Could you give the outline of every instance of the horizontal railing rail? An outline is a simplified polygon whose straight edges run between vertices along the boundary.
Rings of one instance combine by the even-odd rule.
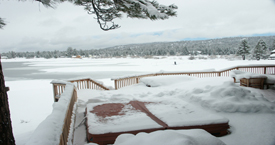
[[[101,84],[100,83],[88,78],[88,79],[71,80],[67,81],[75,84],[76,82],[76,86],[78,90],[84,89],[88,89],[103,90],[108,90],[110,89],[106,87]],[[64,81],[54,81],[50,83],[54,84],[53,85],[53,89],[54,101],[57,102],[61,95],[64,91],[65,90],[66,82]]]
[[[78,90],[83,89],[88,89],[103,90],[108,90],[110,89],[106,87],[101,84],[100,83],[88,78],[87,79],[71,80],[69,81],[72,83],[77,83],[77,86]]]
[[[275,74],[275,65],[253,65],[249,66],[239,66],[223,70],[219,71],[215,71],[197,72],[172,72],[166,73],[166,72],[150,74],[135,76],[121,78],[113,79],[111,80],[114,80],[115,89],[117,89],[135,84],[139,83],[140,79],[144,77],[160,76],[169,75],[186,75],[194,77],[201,77],[199,78],[206,77],[221,77],[219,76],[227,77],[229,76],[229,72],[233,70],[238,70],[242,71],[255,73],[262,74]]]

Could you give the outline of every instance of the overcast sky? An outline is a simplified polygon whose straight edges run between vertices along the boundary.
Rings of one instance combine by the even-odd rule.
[[[66,50],[69,46],[78,49],[95,49],[127,44],[167,41],[195,40],[200,39],[217,38],[241,36],[275,35],[275,0],[156,0],[162,4],[174,4],[178,5],[177,16],[166,20],[160,20],[156,21],[126,18],[118,19],[115,22],[121,25],[121,28],[107,32],[100,29],[93,15],[89,15],[82,7],[74,5],[70,3],[60,3],[55,9],[47,8],[35,1],[28,1],[24,2],[16,0],[5,0],[0,2],[0,17],[4,18],[7,24],[0,32],[0,52],[15,51],[27,51]]]

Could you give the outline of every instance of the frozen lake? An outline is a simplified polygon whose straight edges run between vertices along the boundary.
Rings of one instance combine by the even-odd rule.
[[[46,79],[50,80],[57,79],[62,79],[60,80],[69,79],[82,78],[87,77],[95,79],[107,79],[125,76],[149,73],[155,73],[161,71],[188,71],[219,70],[237,66],[239,65],[262,64],[274,64],[274,60],[265,60],[257,61],[239,60],[231,61],[224,59],[188,60],[188,56],[183,57],[179,56],[180,57],[169,57],[162,59],[148,59],[138,58],[134,59],[128,58],[120,58],[98,59],[73,59],[69,58],[51,59],[20,59],[2,60],[3,71],[5,76],[5,81],[23,80]],[[175,61],[178,65],[173,65]]]
[[[66,59],[61,61],[57,60],[46,60],[47,64],[41,61],[35,61],[31,62],[27,61],[6,62],[2,62],[3,71],[6,81],[22,80],[47,79],[62,79],[60,80],[67,79],[71,79],[85,77],[90,77],[94,79],[103,79],[113,77],[118,77],[127,74],[146,73],[146,71],[136,71],[132,69],[126,70],[125,69],[121,71],[116,69],[122,66],[126,67],[132,65],[126,62],[124,63],[122,62],[112,63],[112,59],[108,64],[108,60],[105,60],[103,64],[98,61],[94,62],[94,60],[88,59],[80,62],[82,64],[72,64],[76,62],[70,59]],[[95,71],[99,68],[100,67],[99,71]]]

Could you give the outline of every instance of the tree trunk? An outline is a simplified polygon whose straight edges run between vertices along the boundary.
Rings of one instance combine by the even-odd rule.
[[[243,60],[245,60],[245,55],[242,55]]]
[[[4,76],[3,74],[1,60],[1,54],[0,57],[0,145],[15,145],[15,142],[12,130],[12,126],[10,116],[10,112],[9,108],[7,92],[9,89],[6,87],[5,86]]]

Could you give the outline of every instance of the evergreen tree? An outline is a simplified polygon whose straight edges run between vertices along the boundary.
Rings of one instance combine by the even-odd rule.
[[[252,53],[253,54],[253,58],[254,57],[258,60],[262,59],[260,58],[264,59],[268,58],[268,49],[265,42],[261,39],[260,39],[254,49]]]
[[[186,46],[184,46],[182,50],[181,55],[189,55],[189,52]]]
[[[40,52],[39,51],[35,52],[35,54],[36,58],[40,58],[41,56]]]
[[[76,56],[79,54],[77,50],[75,49],[74,48],[72,53],[75,57]]]
[[[245,59],[245,55],[249,54],[249,50],[248,49],[250,48],[247,43],[247,40],[245,39],[243,39],[240,44],[237,52],[237,55],[241,55],[244,61]]]
[[[170,50],[169,53],[169,54],[173,56],[176,55],[174,50]]]
[[[264,59],[267,59],[269,56],[269,51],[267,46],[265,42],[264,42],[261,38],[260,43],[262,49],[262,53],[261,57]]]
[[[262,52],[262,51],[261,47],[259,43],[257,43],[257,44],[253,51],[253,57],[254,57],[258,60],[260,60]]]
[[[72,47],[68,47],[67,50],[67,55],[66,53],[67,57],[72,57],[73,53],[73,48]]]
[[[6,25],[3,19],[1,17],[0,19],[0,29],[1,29]]]
[[[275,38],[274,38],[271,49],[269,50],[271,51],[275,50]]]

